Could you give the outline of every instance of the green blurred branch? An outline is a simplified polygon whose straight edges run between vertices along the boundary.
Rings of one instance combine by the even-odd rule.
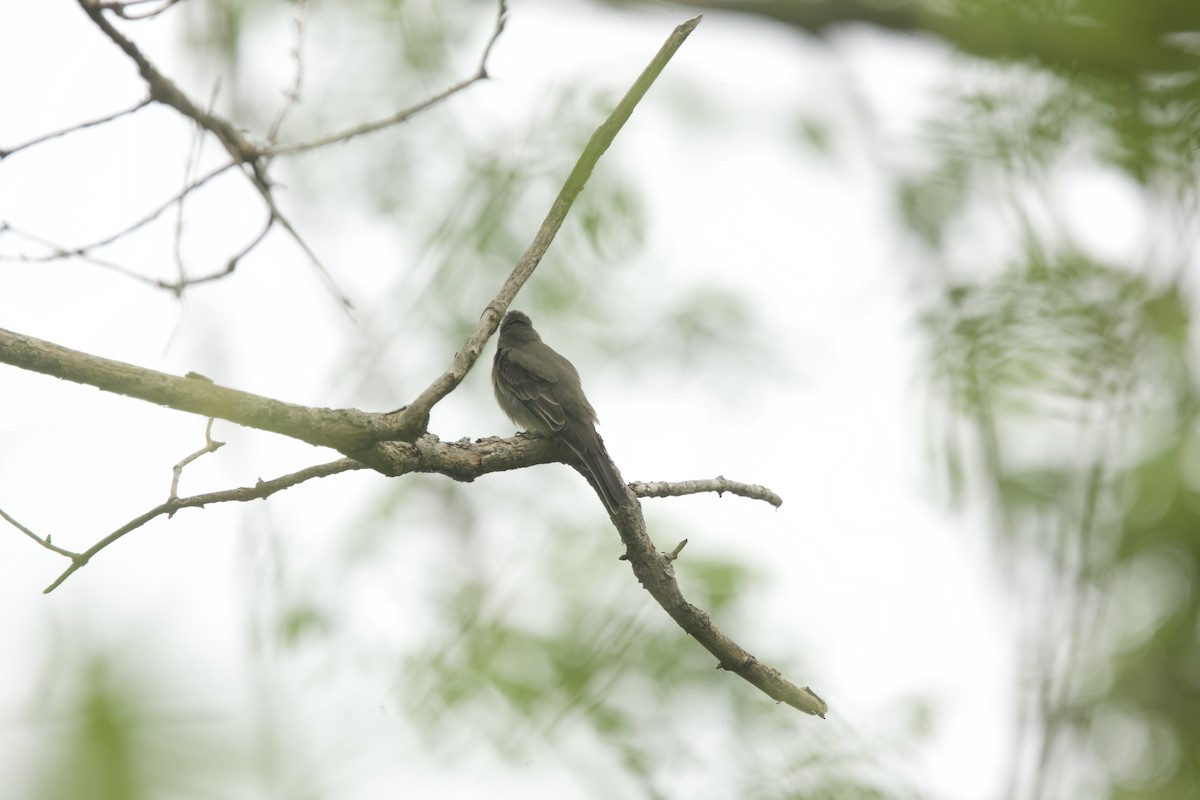
[[[695,17],[677,27],[607,118],[596,130],[590,138],[533,239],[494,298],[485,308],[478,323],[452,361],[451,366],[409,405],[402,414],[425,420],[433,407],[459,385],[481,354],[483,347],[494,332],[508,307],[539,264],[566,218],[574,201],[584,187],[599,159],[609,147],[638,104],[678,49],[701,21],[701,17]]]

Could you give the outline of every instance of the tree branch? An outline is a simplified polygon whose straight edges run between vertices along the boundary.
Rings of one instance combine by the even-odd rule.
[[[252,487],[244,487],[181,498],[173,497],[126,523],[82,553],[68,551],[51,544],[49,535],[43,539],[14,520],[0,509],[0,515],[47,548],[71,559],[71,565],[42,591],[49,594],[79,569],[86,565],[95,555],[129,533],[162,515],[173,516],[179,509],[200,507],[223,502],[245,502],[257,499],[264,499],[278,492],[311,479],[325,477],[342,472],[366,468],[361,464],[347,457],[325,464],[317,465],[268,481],[260,481]]]
[[[135,63],[143,79],[149,87],[150,100],[166,105],[194,121],[200,128],[213,134],[237,164],[241,165],[244,173],[269,210],[272,221],[279,223],[302,250],[332,293],[346,310],[352,310],[351,302],[336,285],[325,266],[280,210],[274,198],[267,172],[266,151],[243,134],[228,120],[215,113],[200,108],[173,82],[158,70],[133,42],[122,34],[105,16],[106,4],[92,0],[76,0],[95,25]],[[236,265],[236,258],[229,263]]]
[[[765,665],[722,632],[714,623],[707,612],[687,602],[675,578],[674,565],[686,540],[669,553],[659,553],[650,538],[639,506],[622,508],[612,518],[626,547],[626,551],[622,558],[629,561],[640,583],[681,627],[717,658],[719,668],[734,672],[775,700],[786,703],[806,713],[824,718],[828,705],[809,688],[796,686],[784,678],[779,671]]]
[[[390,414],[305,407],[222,387],[197,374],[182,378],[79,352],[0,329],[0,362],[90,385],[189,412],[215,417],[339,450],[352,456],[248,487],[182,498],[176,496],[179,471],[191,460],[220,446],[206,431],[206,446],[176,465],[169,499],[125,524],[80,554],[61,549],[1,512],[2,516],[48,549],[70,558],[72,563],[45,591],[53,590],[101,550],[151,520],[186,507],[263,498],[303,481],[348,470],[370,468],[391,476],[415,472],[439,473],[466,482],[483,474],[555,461],[570,463],[584,475],[588,474],[561,443],[536,437],[444,443],[426,432],[430,409],[457,387],[478,358],[505,311],[539,264],[595,166],[667,63],[700,21],[698,17],[677,27],[609,116],[592,135],[532,241],[445,372],[406,407]],[[673,571],[684,542],[668,553],[659,553],[649,537],[639,503],[611,512],[635,576],[670,616],[716,657],[720,668],[736,673],[774,699],[823,718],[828,706],[814,692],[786,681],[779,672],[763,664],[720,631],[706,612],[685,601]],[[228,121],[199,109],[104,18],[102,5],[92,0],[78,0],[90,17],[137,65],[150,87],[152,99],[172,106],[218,137],[237,163],[249,165],[251,178],[276,219],[304,245],[275,207],[264,172],[270,152],[249,142]],[[703,491],[731,492],[779,505],[782,501],[768,489],[718,478],[704,481],[635,484],[640,496],[675,496]],[[504,25],[504,3],[501,12],[473,81],[486,77],[486,57]]]
[[[151,98],[146,98],[130,108],[115,112],[106,116],[76,124],[64,129],[45,134],[9,148],[0,148],[0,161],[20,151],[75,132],[116,120],[122,117],[139,111],[151,102]]]
[[[694,494],[712,492],[719,494],[728,493],[766,502],[777,508],[784,502],[781,497],[766,487],[755,484],[746,484],[728,480],[723,475],[712,479],[693,480],[677,482],[638,482],[631,484],[630,488],[640,497],[676,497]]]
[[[269,155],[292,155],[343,142],[399,124],[455,95],[477,82],[488,79],[487,62],[493,47],[504,29],[507,18],[507,5],[505,0],[500,0],[495,25],[475,73],[438,93],[408,108],[401,110],[381,119],[359,125],[305,142],[271,146],[263,151]]]
[[[331,447],[343,452],[356,450],[390,436],[415,438],[419,431],[408,431],[398,428],[392,415],[372,414],[352,409],[310,408],[220,386],[194,373],[180,377],[77,351],[35,338],[0,329],[0,362],[184,411],[227,420],[249,427],[281,434],[316,445]]]
[[[459,385],[481,354],[484,346],[496,329],[507,308],[541,261],[565,219],[574,201],[585,185],[599,159],[611,144],[638,104],[675,53],[700,22],[701,17],[696,17],[676,27],[660,49],[607,118],[592,135],[530,244],[494,298],[485,308],[478,323],[454,357],[449,368],[416,398],[405,413],[425,419],[433,407]]]
[[[188,411],[214,416],[321,445],[349,448],[348,442],[375,441],[389,416],[350,410],[312,409],[217,386],[201,376],[177,377],[81,353],[0,329],[0,361]],[[586,476],[567,448],[552,440],[532,436],[446,443],[429,434],[407,441],[377,441],[359,448],[352,459],[344,459],[250,487],[180,499],[171,499],[127,523],[81,554],[63,550],[4,516],[45,547],[72,559],[72,564],[46,591],[53,590],[103,548],[158,516],[211,503],[257,499],[309,479],[352,469],[373,468],[384,474],[437,473],[468,483],[483,474],[560,461],[571,463]],[[613,520],[627,549],[624,558],[629,560],[639,581],[673,619],[716,657],[722,668],[735,672],[773,698],[813,715],[825,716],[826,704],[810,690],[795,686],[740,647],[717,628],[707,613],[684,600],[668,557],[658,553],[650,541],[639,506],[622,510]],[[744,485],[722,479],[690,482],[692,489],[732,491]],[[775,494],[762,489],[764,499]]]

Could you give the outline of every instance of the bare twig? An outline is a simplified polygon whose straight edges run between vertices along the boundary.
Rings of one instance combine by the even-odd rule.
[[[292,49],[292,57],[294,64],[293,80],[290,86],[285,92],[285,100],[268,129],[266,140],[272,146],[276,145],[279,132],[287,116],[300,102],[302,94],[304,71],[304,45],[308,6],[305,0],[294,0],[298,7],[294,20],[294,45]]]
[[[438,93],[412,106],[375,121],[362,124],[304,142],[273,146],[263,149],[269,155],[289,155],[308,151],[337,143],[342,143],[402,123],[413,116],[434,106],[474,84],[488,78],[487,61],[494,45],[503,31],[507,16],[507,5],[505,0],[500,0],[494,29],[485,46],[481,60],[475,73]]]
[[[186,285],[186,269],[184,264],[182,251],[185,215],[185,205],[190,193],[185,189],[191,182],[192,176],[202,152],[204,141],[203,130],[197,126],[192,146],[188,153],[184,170],[184,190],[179,195],[175,218],[174,243],[174,255],[178,278],[177,285]],[[210,113],[215,107],[219,89],[219,85],[214,85],[209,104]],[[177,297],[181,295],[182,290],[178,288],[175,292]]]
[[[713,479],[694,480],[675,482],[639,482],[631,484],[630,488],[640,497],[677,497],[692,494],[714,492],[719,494],[728,493],[752,499],[761,500],[779,508],[783,502],[781,497],[769,489],[758,484],[746,484],[728,480],[721,475]]]
[[[671,561],[677,560],[684,547],[687,545],[689,540],[685,538],[679,542],[673,550],[668,553],[663,554],[664,560]]]
[[[187,277],[172,283],[157,280],[157,285],[173,292],[177,297],[182,295],[185,289],[200,284],[220,279],[233,272],[243,258],[253,250],[265,238],[276,222],[276,218],[268,213],[267,219],[262,229],[237,252],[228,258],[226,262],[221,268],[207,274],[195,277]]]
[[[65,557],[72,558],[76,555],[71,551],[59,547],[53,544],[49,535],[43,538],[16,520],[2,509],[0,509],[0,516],[26,535],[43,547]]]
[[[70,257],[87,257],[91,251],[101,248],[150,224],[171,208],[180,203],[190,193],[222,174],[237,166],[237,162],[228,162],[222,166],[215,168],[196,180],[185,185],[181,191],[146,215],[125,228],[93,242],[68,248],[54,244],[39,236],[5,225],[5,228],[34,243],[52,250],[51,254],[44,256],[15,256],[8,259],[35,263],[52,261]],[[147,282],[158,283],[157,281],[136,274],[132,276]]]
[[[149,87],[151,100],[171,107],[214,135],[238,165],[259,194],[275,219],[279,222],[301,248],[340,304],[348,311],[352,309],[352,305],[344,293],[339,289],[324,265],[279,209],[271,191],[271,184],[266,174],[265,150],[240,132],[229,120],[200,108],[173,82],[157,69],[133,42],[118,31],[105,16],[105,7],[94,0],[77,0],[90,19],[137,65],[139,72]]]
[[[214,419],[210,417],[207,422],[205,430],[205,446],[184,458],[173,467],[171,484],[167,502],[178,501],[178,485],[181,478],[183,469],[189,464],[205,454],[214,452],[224,445],[224,442],[213,440],[211,435]],[[169,518],[174,515],[174,510],[168,513]]]
[[[136,112],[150,104],[152,98],[148,97],[131,107],[111,114],[104,117],[76,124],[67,128],[49,133],[10,148],[0,148],[0,160],[26,149],[43,143],[50,140],[74,133],[81,130],[106,123]]]
[[[79,248],[70,248],[60,245],[33,233],[4,222],[0,224],[0,234],[8,233],[35,245],[51,251],[48,255],[32,256],[24,254],[0,255],[0,261],[20,263],[48,263],[69,258],[77,258],[85,262],[114,272],[128,278],[153,286],[159,286],[160,282],[123,265],[92,255],[86,250]]]
[[[251,243],[251,247],[259,242],[273,223],[277,222],[301,249],[333,295],[348,313],[353,310],[352,304],[321,260],[280,208],[273,194],[267,172],[271,156],[309,150],[396,124],[460,91],[475,82],[487,78],[487,59],[504,26],[507,10],[505,0],[500,0],[494,29],[485,46],[476,74],[417,105],[382,120],[305,143],[280,147],[273,146],[286,114],[299,102],[303,76],[303,14],[298,15],[295,46],[296,72],[284,105],[268,130],[266,145],[254,142],[227,120],[210,109],[201,109],[151,62],[132,41],[119,32],[105,16],[106,12],[127,19],[138,19],[153,16],[171,7],[177,0],[77,0],[87,15],[135,64],[149,88],[149,97],[134,108],[109,117],[49,135],[6,151],[0,149],[0,158],[36,143],[134,111],[152,102],[163,103],[194,121],[200,129],[213,134],[232,157],[234,162],[219,171],[239,166],[267,206],[271,219],[262,233]],[[90,255],[87,247],[71,250],[59,250],[48,260],[72,255],[179,294],[189,285],[218,278],[230,273],[249,250],[242,251],[227,262],[225,269],[195,281],[182,276],[174,282],[158,281],[141,276],[131,270]],[[106,239],[106,244],[156,217],[166,209],[160,208],[143,221]],[[158,8],[134,15],[128,9],[151,2],[162,2]],[[186,188],[170,205],[181,204],[189,192]]]
[[[116,541],[159,516],[165,515],[172,516],[178,509],[199,507],[224,502],[245,502],[258,499],[264,499],[276,493],[311,479],[325,477],[347,471],[366,468],[352,459],[344,458],[328,463],[314,466],[267,481],[259,481],[252,487],[244,487],[181,498],[172,498],[131,520],[102,539],[82,553],[74,553],[56,548],[50,548],[71,559],[72,564],[42,592],[50,593],[98,553]],[[36,539],[40,538],[30,533]]]

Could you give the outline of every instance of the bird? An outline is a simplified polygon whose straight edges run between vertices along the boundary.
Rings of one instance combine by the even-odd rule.
[[[498,405],[510,419],[530,432],[557,438],[571,449],[590,473],[594,484],[610,513],[615,515],[619,509],[631,505],[630,496],[595,427],[598,421],[596,413],[583,391],[579,374],[570,361],[542,341],[528,316],[520,311],[512,310],[507,313],[501,322],[492,373],[493,386]]]

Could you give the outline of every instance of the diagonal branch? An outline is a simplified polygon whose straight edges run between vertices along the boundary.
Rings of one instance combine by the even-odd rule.
[[[460,350],[455,355],[449,368],[427,388],[401,413],[424,419],[435,405],[458,386],[482,353],[483,347],[496,329],[508,306],[539,264],[565,219],[574,201],[584,187],[599,159],[609,147],[638,104],[675,53],[700,22],[701,17],[696,17],[676,27],[661,48],[607,118],[592,135],[530,244],[496,295],[485,309],[479,321]]]
[[[657,76],[700,21],[698,17],[678,26],[605,122],[594,132],[534,239],[454,359],[450,367],[408,407],[398,412],[426,420],[431,407],[456,388],[473,365],[509,304],[537,266],[598,161]],[[630,562],[637,579],[673,619],[717,658],[720,668],[734,672],[772,698],[810,714],[824,717],[829,707],[815,692],[787,681],[778,671],[764,664],[723,633],[706,612],[686,601],[675,578],[673,566],[680,548],[669,554],[659,553],[650,540],[639,504],[610,515],[627,549],[623,557]],[[425,436],[410,444],[385,442],[355,456],[381,469],[380,457],[396,451],[419,450],[430,437]],[[708,490],[731,491],[746,489],[746,493],[779,505],[783,501],[764,487],[748,487],[721,479],[708,482]],[[556,459],[570,463],[590,482],[589,472],[555,443],[546,443],[559,454]],[[521,437],[521,447],[528,447],[529,437]],[[687,491],[699,491],[699,481]],[[534,436],[532,442],[545,442]]]
[[[707,612],[686,600],[676,579],[674,565],[686,541],[682,542],[671,552],[662,553],[657,550],[648,534],[640,503],[635,506],[622,508],[610,515],[627,550],[621,559],[628,561],[640,583],[681,627],[717,658],[719,668],[735,673],[772,698],[804,712],[824,718],[829,706],[817,694],[807,687],[799,687],[789,681],[777,670],[764,664],[721,631]],[[725,491],[745,485],[728,482],[721,478]],[[758,489],[782,503],[778,496],[762,487],[752,487]],[[719,483],[697,481],[693,484]]]
[[[135,113],[145,107],[152,101],[149,97],[128,108],[106,116],[76,124],[64,129],[48,133],[9,148],[0,148],[0,161],[20,151],[75,132],[116,120],[124,116]]]
[[[89,243],[67,247],[59,245],[33,233],[21,230],[7,223],[0,223],[0,230],[9,231],[24,239],[51,251],[47,255],[6,257],[10,260],[16,260],[28,263],[45,263],[69,257],[88,258],[91,251],[102,248],[149,225],[177,204],[181,204],[188,195],[237,165],[236,162],[230,161],[187,183],[182,190],[128,226]],[[170,288],[170,284],[164,287],[162,282],[136,274],[131,275],[136,278],[157,285],[161,288]]]
[[[201,507],[222,502],[245,502],[257,499],[264,499],[276,493],[311,479],[325,477],[342,472],[364,468],[365,466],[346,457],[329,463],[314,466],[268,481],[260,481],[252,487],[244,487],[202,494],[183,498],[173,497],[126,523],[81,553],[66,551],[50,544],[49,537],[42,538],[17,523],[1,510],[0,515],[17,526],[44,546],[71,559],[72,564],[42,592],[51,592],[102,550],[134,530],[163,515],[172,516],[180,509]]]
[[[719,494],[728,493],[752,499],[762,500],[777,508],[784,502],[777,494],[766,487],[755,484],[747,484],[729,480],[722,476],[711,479],[693,480],[674,482],[636,482],[630,487],[638,497],[678,497],[687,495],[712,492]]]
[[[228,420],[245,426],[280,434],[316,445],[331,447],[347,453],[386,438],[414,438],[420,431],[407,431],[398,427],[390,415],[368,413],[352,409],[311,408],[224,387],[194,373],[180,377],[77,351],[39,339],[0,329],[0,362],[191,413]]]
[[[475,73],[432,96],[410,107],[396,112],[386,117],[323,136],[309,141],[268,147],[264,151],[269,155],[291,155],[351,140],[404,122],[410,118],[440,103],[477,82],[488,79],[487,61],[494,46],[504,29],[507,18],[507,0],[499,0],[496,22]]]
[[[332,293],[346,310],[352,310],[352,304],[339,288],[324,265],[279,208],[274,198],[266,172],[267,166],[266,151],[243,134],[228,120],[213,112],[206,111],[195,104],[177,85],[158,70],[133,42],[118,31],[105,15],[105,5],[94,0],[77,0],[90,19],[136,64],[140,74],[149,87],[149,99],[171,107],[214,135],[238,165],[242,165],[244,173],[269,210],[272,220],[279,223],[300,247]]]
[[[53,544],[49,535],[45,537],[40,536],[8,514],[2,509],[0,509],[0,518],[2,518],[43,547],[54,552],[69,558],[74,558],[78,555],[72,551],[59,547]]]
[[[238,163],[248,164],[256,169],[261,154],[260,149],[240,133],[231,122],[216,114],[208,112],[198,106],[173,82],[158,70],[132,41],[123,35],[105,16],[106,4],[92,0],[78,0],[79,4],[94,24],[136,64],[139,72],[149,87],[150,100],[170,106],[216,136],[223,146]]]

